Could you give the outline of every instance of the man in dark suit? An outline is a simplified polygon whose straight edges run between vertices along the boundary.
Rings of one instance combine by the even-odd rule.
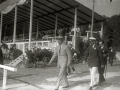
[[[113,65],[113,61],[115,56],[115,51],[112,46],[111,48],[110,46],[109,55],[109,62],[111,66]]]
[[[105,81],[105,78],[103,74],[104,74],[105,68],[106,66],[107,68],[107,61],[108,53],[108,49],[106,45],[105,46],[104,41],[100,41],[99,44],[99,45],[101,48],[103,56],[103,63],[104,67],[102,69],[101,66],[101,62],[100,60],[98,68],[99,78],[99,84],[100,84]]]
[[[89,57],[88,60],[88,65],[90,69],[91,81],[90,85],[89,90],[93,90],[92,89],[96,84],[95,77],[98,65],[99,65],[99,59],[101,62],[101,67],[103,67],[103,62],[101,49],[100,49],[99,45],[96,44],[96,38],[92,37],[90,37],[89,40],[89,45],[90,43],[89,47],[88,47],[84,57],[85,62],[88,56]]]

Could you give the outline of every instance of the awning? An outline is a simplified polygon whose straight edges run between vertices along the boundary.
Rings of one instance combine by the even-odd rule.
[[[55,27],[55,17],[57,13],[58,19],[58,27],[71,26],[75,25],[74,24],[75,7],[77,7],[78,11],[77,22],[78,25],[91,24],[92,12],[93,11],[79,3],[74,0],[34,0],[33,24],[33,30],[31,31],[36,32],[37,30],[37,21],[39,18],[39,31],[54,29]],[[27,33],[29,32],[30,8],[30,0],[27,1],[29,2],[21,6],[18,6],[17,25],[17,35],[19,32],[19,34],[23,33],[23,27],[25,23],[25,32]],[[11,12],[5,15],[3,15],[3,30],[6,25],[8,32],[7,30],[7,35],[13,34],[14,15],[15,11],[14,8]],[[96,23],[100,22],[105,21],[105,18],[104,18],[100,15],[96,13],[95,12],[94,18],[94,22]]]

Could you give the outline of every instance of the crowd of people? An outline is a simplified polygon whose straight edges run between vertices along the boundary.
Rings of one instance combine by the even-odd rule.
[[[21,55],[22,55],[23,52],[20,50],[16,48],[16,44],[12,44],[10,48],[8,48],[8,45],[4,43],[0,46],[1,54],[2,59],[1,60],[4,64],[4,60],[8,60],[12,61]]]

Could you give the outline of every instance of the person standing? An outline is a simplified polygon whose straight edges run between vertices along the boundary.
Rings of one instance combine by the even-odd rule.
[[[109,62],[111,66],[113,66],[113,62],[115,55],[115,51],[112,46],[111,48],[110,46],[109,55]]]
[[[67,69],[70,65],[71,61],[71,55],[72,57],[71,52],[71,51],[69,47],[64,43],[64,38],[62,36],[58,36],[60,37],[57,37],[58,44],[59,44],[56,48],[54,54],[48,64],[49,65],[54,61],[57,56],[58,56],[58,66],[60,69],[59,73],[59,77],[58,77],[56,86],[55,90],[58,90],[59,89],[59,85],[60,85],[62,78],[64,80],[65,84],[66,85],[62,88],[66,88],[70,86],[69,85],[67,78]]]
[[[103,67],[103,62],[101,49],[100,49],[99,45],[96,44],[96,38],[92,37],[89,38],[89,44],[91,45],[89,45],[85,54],[84,58],[85,62],[88,56],[89,57],[88,60],[88,65],[90,69],[91,80],[89,90],[93,90],[92,89],[96,84],[95,77],[98,65],[99,65],[99,60],[101,60],[101,67]]]
[[[103,63],[104,67],[102,69],[101,66],[101,61],[99,61],[98,71],[99,75],[99,84],[100,84],[105,81],[104,73],[104,71],[106,75],[105,66],[107,70],[107,62],[108,52],[108,48],[107,47],[104,43],[104,41],[101,41],[100,40],[99,45],[101,48],[103,56]]]

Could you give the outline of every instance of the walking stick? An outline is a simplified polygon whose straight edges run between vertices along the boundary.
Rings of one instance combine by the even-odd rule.
[[[108,56],[107,59],[104,72],[105,73],[105,77],[106,77],[107,67],[107,61],[109,60]]]
[[[106,78],[107,69],[107,65],[106,63],[105,68],[104,74],[105,72],[105,76]]]

